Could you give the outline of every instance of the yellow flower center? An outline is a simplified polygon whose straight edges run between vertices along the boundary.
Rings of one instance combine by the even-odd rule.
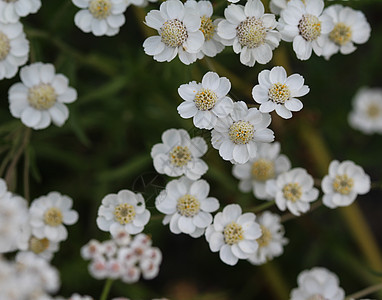
[[[215,26],[210,18],[206,16],[202,16],[201,19],[201,24],[200,29],[203,33],[206,41],[210,40],[213,36],[215,32],[216,26]]]
[[[337,23],[334,28],[329,35],[330,39],[336,44],[341,46],[347,43],[351,40],[352,35],[352,31],[350,27],[345,24],[340,22],[341,23]]]
[[[274,163],[271,161],[264,159],[259,159],[252,164],[252,171],[251,171],[253,179],[260,181],[265,181],[267,180],[275,177]]]
[[[287,85],[279,83],[276,83],[270,88],[268,93],[269,97],[273,102],[282,104],[289,100],[291,94],[289,89]]]
[[[354,185],[354,180],[351,178],[346,175],[348,174],[343,174],[345,175],[337,175],[334,180],[333,183],[333,189],[337,192],[343,195],[348,195],[351,191]]]
[[[260,227],[262,231],[262,236],[256,240],[258,242],[259,248],[268,246],[272,239],[272,235],[270,231],[265,226],[261,225],[260,226]]]
[[[248,18],[243,21],[238,25],[236,29],[239,42],[243,47],[246,46],[249,48],[255,48],[263,44],[264,44],[266,35],[266,29],[262,21],[253,17]]]
[[[299,22],[298,27],[300,35],[306,40],[308,41],[312,41],[318,38],[321,34],[321,24],[319,20],[316,16],[309,14],[305,14]]]
[[[37,237],[32,237],[29,241],[29,249],[36,254],[39,254],[43,252],[47,249],[49,248],[50,242],[47,238],[39,239],[35,238]]]
[[[252,139],[254,134],[254,127],[252,124],[247,121],[237,121],[239,122],[235,122],[230,126],[229,131],[229,136],[232,142],[236,144],[245,144],[249,143]]]
[[[381,111],[379,106],[375,104],[371,104],[367,107],[366,112],[366,113],[370,118],[374,119],[380,116],[381,115]]]
[[[178,199],[177,204],[177,210],[180,215],[188,217],[192,217],[199,213],[200,207],[200,203],[197,198],[191,195],[187,194]]]
[[[104,19],[108,17],[111,13],[111,9],[112,5],[110,1],[111,0],[91,0],[89,4],[89,10],[93,17],[99,19]]]
[[[212,109],[216,103],[218,99],[218,98],[215,92],[211,91],[210,89],[206,89],[202,88],[195,96],[194,102],[195,102],[196,107],[200,110],[204,111]]]
[[[181,167],[185,165],[191,160],[192,156],[190,151],[187,146],[175,146],[171,152],[170,153],[170,158],[171,164],[172,164],[178,167]]]
[[[8,55],[10,51],[10,41],[7,35],[0,31],[0,61],[4,60]]]
[[[57,96],[53,87],[49,84],[41,84],[31,87],[33,88],[29,88],[28,97],[29,104],[33,107],[39,110],[44,110],[48,109],[54,105],[56,101]]]
[[[289,183],[284,186],[282,190],[283,192],[284,197],[288,200],[292,202],[295,202],[301,198],[302,194],[302,190],[299,184],[297,183]]]
[[[122,225],[128,224],[129,223],[134,219],[136,214],[134,206],[126,203],[122,203],[115,207],[114,214],[116,220]]]
[[[18,1],[19,0],[2,0],[5,2],[10,3]]]
[[[319,294],[316,294],[311,296],[306,300],[327,300],[327,299],[323,297],[323,296]]]
[[[235,244],[239,242],[244,239],[244,235],[243,237],[244,232],[242,226],[234,222],[231,223],[225,226],[223,234],[224,234],[224,239],[226,244],[231,245]]]
[[[50,207],[44,214],[44,222],[48,225],[54,227],[56,227],[62,224],[63,218],[63,217],[62,213],[60,209],[56,207]]]
[[[186,28],[182,22],[176,19],[172,20],[169,20],[164,23],[160,30],[161,39],[163,43],[170,47],[178,47],[182,45],[187,39],[188,38],[188,34]]]

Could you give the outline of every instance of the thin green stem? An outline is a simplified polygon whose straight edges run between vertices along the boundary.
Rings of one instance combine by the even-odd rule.
[[[113,283],[113,279],[109,278],[108,278],[105,283],[100,299],[101,300],[107,300],[108,295],[110,291],[112,283]]]
[[[24,192],[24,197],[29,203],[30,199],[29,175],[30,163],[30,157],[29,152],[26,148],[26,150],[24,153],[24,167],[23,174]]]
[[[379,283],[366,288],[350,295],[345,298],[345,300],[348,300],[361,298],[368,295],[378,291],[381,290],[382,290],[382,283]]]
[[[275,206],[275,201],[273,200],[274,201],[269,201],[263,204],[257,206],[250,209],[248,210],[253,212],[255,213],[258,213],[268,208],[273,206],[274,204]]]

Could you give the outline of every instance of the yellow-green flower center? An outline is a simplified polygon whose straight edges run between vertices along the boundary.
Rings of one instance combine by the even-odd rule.
[[[123,203],[116,206],[114,212],[115,219],[122,225],[124,225],[130,223],[134,219],[136,214],[134,206],[126,203]]]
[[[333,189],[337,192],[343,195],[348,195],[351,191],[354,185],[354,180],[351,178],[346,174],[342,175],[337,175],[334,180],[333,183]]]
[[[91,0],[89,4],[89,10],[93,17],[99,19],[104,19],[108,17],[111,13],[112,4],[111,4],[110,0]]]
[[[10,51],[10,41],[7,35],[0,31],[0,61],[4,60],[8,55]]]
[[[263,44],[264,44],[266,35],[266,29],[262,21],[253,17],[249,17],[238,25],[236,29],[239,42],[243,47],[245,46],[249,48],[255,48]]]
[[[298,27],[300,35],[306,40],[308,41],[312,41],[318,38],[321,34],[321,23],[317,17],[313,15],[309,14],[305,14],[299,22]]]
[[[224,239],[226,244],[231,245],[235,244],[239,242],[244,239],[244,232],[242,226],[234,222],[231,223],[225,226],[223,234],[224,234]]]
[[[188,217],[192,217],[199,213],[200,207],[200,203],[198,199],[191,195],[187,194],[178,199],[177,204],[177,210],[180,215]]]
[[[215,32],[216,26],[215,26],[210,18],[206,16],[202,16],[201,19],[201,23],[200,30],[203,32],[205,40],[206,41],[210,40],[213,36]]]
[[[215,105],[218,99],[218,98],[215,92],[211,91],[210,89],[206,89],[202,88],[195,96],[194,102],[195,102],[196,107],[200,110],[204,111],[212,109]]]
[[[254,127],[250,122],[246,121],[237,121],[239,122],[235,122],[230,126],[229,131],[229,136],[232,142],[236,144],[246,144],[250,142],[253,138],[254,134]]]
[[[260,225],[260,227],[262,231],[262,236],[259,237],[256,241],[258,242],[259,248],[268,246],[272,239],[272,235],[269,229],[262,225]]]
[[[33,88],[29,88],[28,97],[29,104],[33,107],[39,110],[44,110],[48,109],[54,105],[56,101],[57,96],[53,87],[49,84],[41,84],[31,87]]]
[[[271,161],[264,159],[259,159],[252,164],[252,169],[251,171],[253,179],[260,181],[265,181],[267,180],[275,177],[274,163]]]
[[[172,164],[177,167],[181,167],[185,165],[191,160],[192,156],[191,152],[187,146],[175,146],[171,152],[170,153],[170,158],[171,164]]]
[[[36,254],[39,254],[43,252],[47,249],[49,248],[50,242],[47,238],[39,239],[35,238],[37,237],[32,237],[29,241],[29,249]]]
[[[178,47],[182,45],[187,39],[188,38],[188,34],[186,28],[182,22],[176,19],[172,20],[169,20],[164,23],[160,30],[161,39],[163,43],[170,47]]]
[[[269,97],[273,102],[282,104],[289,100],[290,96],[290,90],[286,84],[276,83],[277,84],[273,84],[268,93]]]
[[[335,43],[340,46],[341,46],[347,43],[351,40],[352,35],[352,31],[350,27],[345,24],[340,22],[335,25],[334,28],[329,35],[330,39]]]
[[[306,300],[327,300],[325,297],[320,294],[316,294],[311,296]]]
[[[301,186],[297,183],[289,183],[284,186],[282,190],[285,198],[286,199],[292,202],[296,202],[297,201],[301,198],[302,194],[302,190]]]
[[[50,226],[55,227],[56,227],[62,224],[63,218],[63,217],[62,213],[60,209],[56,207],[52,207],[45,211],[43,218],[45,223],[46,224]]]
[[[367,107],[366,112],[366,113],[370,118],[374,119],[380,116],[381,114],[381,110],[379,106],[375,104],[371,104]]]

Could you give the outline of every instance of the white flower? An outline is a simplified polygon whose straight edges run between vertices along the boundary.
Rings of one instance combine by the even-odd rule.
[[[131,237],[127,230],[123,227],[112,227],[110,231],[113,238],[116,244],[120,246],[124,246],[129,244],[131,240]]]
[[[101,257],[104,253],[105,252],[102,243],[101,243],[97,240],[92,239],[85,245],[81,248],[80,253],[81,251],[81,256],[85,259],[96,259],[97,257]]]
[[[267,113],[275,110],[277,114],[283,118],[288,119],[292,117],[292,112],[299,111],[301,110],[303,106],[302,102],[295,97],[300,97],[306,95],[309,91],[309,87],[304,84],[304,78],[298,74],[293,74],[288,77],[284,68],[280,66],[274,67],[270,70],[264,70],[259,73],[258,78],[259,84],[255,86],[252,91],[252,95],[255,101],[260,104],[259,110],[264,113]]]
[[[353,100],[353,109],[350,113],[348,117],[348,121],[350,125],[354,128],[359,130],[366,134],[370,134],[377,133],[382,134],[382,88],[366,88],[364,87],[358,91]]]
[[[234,176],[240,180],[239,189],[243,192],[248,192],[252,190],[255,197],[259,199],[268,200],[273,199],[266,191],[266,182],[277,177],[280,174],[287,171],[291,168],[291,164],[288,158],[284,155],[280,155],[280,145],[277,141],[271,144],[258,144],[257,155],[252,159],[250,159],[247,163],[234,165],[232,171]]]
[[[85,295],[86,296],[82,296],[76,293],[72,295],[71,296],[68,300],[93,300],[93,298],[89,296]]]
[[[189,7],[185,7],[181,1],[177,0],[167,0],[160,5],[160,10],[151,10],[147,15],[145,19],[146,25],[157,30],[159,34],[158,36],[152,36],[146,39],[143,44],[144,50],[146,54],[154,56],[154,59],[159,62],[170,61],[178,54],[181,61],[187,65],[195,62],[197,58],[197,54],[200,50],[204,42],[204,34],[199,30],[201,25],[201,20],[197,11]]]
[[[32,13],[36,13],[40,9],[41,5],[41,0],[0,0],[0,22],[7,23],[16,23],[20,17],[24,17]]]
[[[299,168],[295,168],[278,176],[276,180],[271,180],[266,183],[266,190],[275,200],[276,204],[280,210],[285,211],[287,208],[293,214],[299,216],[301,212],[304,213],[308,211],[310,207],[310,202],[316,200],[319,194],[319,191],[313,187],[314,183],[312,176],[307,173],[305,169]]]
[[[222,212],[217,213],[214,218],[213,224],[208,226],[206,232],[206,239],[208,242],[212,252],[219,252],[220,257],[223,262],[229,265],[235,265],[238,261],[238,259],[248,259],[258,249],[258,242],[256,241],[262,234],[259,224],[255,222],[256,215],[252,213],[245,213],[243,214],[240,206],[236,204],[230,204],[225,207]]]
[[[279,215],[266,211],[258,217],[257,221],[260,225],[262,233],[261,237],[257,239],[259,246],[256,252],[247,259],[254,265],[259,265],[263,264],[272,259],[279,256],[283,253],[283,246],[287,244],[289,240],[284,237],[284,227],[281,223]]]
[[[344,291],[339,285],[339,279],[335,274],[324,268],[319,267],[315,267],[310,270],[306,270],[300,273],[297,278],[298,284],[298,288],[293,289],[291,292],[290,300],[322,299],[331,300],[342,300],[346,297]]]
[[[100,229],[104,231],[111,231],[120,228],[124,228],[129,234],[136,234],[141,232],[150,219],[150,213],[146,208],[144,199],[140,193],[136,194],[128,190],[122,190],[115,194],[109,194],[103,198],[102,203],[98,211],[97,224]]]
[[[23,67],[20,72],[21,83],[17,83],[12,85],[8,93],[10,109],[12,115],[17,118],[21,118],[21,120],[25,125],[34,129],[43,129],[49,126],[51,122],[58,126],[62,126],[68,118],[69,112],[64,103],[71,103],[77,99],[77,94],[76,90],[68,86],[68,78],[61,74],[56,74],[54,66],[50,64],[35,63],[28,66]]]
[[[219,77],[215,72],[208,72],[203,76],[201,84],[194,81],[181,85],[178,89],[178,93],[185,101],[180,104],[177,109],[182,118],[189,118],[193,117],[193,123],[197,128],[206,129],[212,129],[216,124],[218,118],[223,118],[233,111],[233,102],[227,95],[231,87],[230,81],[225,77]]]
[[[119,31],[120,27],[125,23],[125,18],[124,13],[127,7],[127,3],[123,0],[71,0],[75,5],[82,9],[76,13],[74,21],[77,27],[79,27],[82,31],[87,33],[92,32],[96,36],[100,36],[104,35],[111,36],[116,35]]]
[[[57,192],[50,192],[48,195],[39,197],[33,201],[30,207],[30,224],[32,228],[32,233],[36,238],[41,239],[46,238],[54,242],[59,242],[67,239],[67,230],[64,225],[71,225],[77,222],[78,218],[78,213],[71,209],[72,205],[72,199]]]
[[[158,173],[167,175],[173,177],[184,175],[193,180],[199,179],[202,175],[206,173],[208,169],[207,165],[201,158],[208,150],[207,145],[204,139],[200,137],[190,138],[189,134],[183,129],[168,129],[162,135],[162,141],[164,142],[154,145],[151,151],[151,156],[153,159],[153,163],[155,168]]]
[[[127,6],[127,7],[131,5],[137,6],[140,7],[146,7],[149,3],[153,3],[159,1],[157,0],[125,0],[125,2]]]
[[[261,64],[267,64],[272,58],[273,54],[272,52],[279,44],[281,37],[280,33],[274,30],[277,24],[274,14],[264,14],[264,6],[260,0],[248,0],[245,6],[232,4],[227,7],[224,12],[226,20],[221,21],[218,25],[217,33],[222,39],[223,45],[232,46],[235,53],[240,53],[240,60],[242,64],[252,67],[256,61]]]
[[[327,15],[322,15],[324,4],[324,0],[305,0],[305,4],[299,0],[291,0],[286,7],[281,13],[281,17],[279,21],[279,30],[284,41],[293,42],[293,49],[300,60],[306,60],[310,58],[313,49],[317,56],[321,56],[325,42],[325,35],[329,34],[333,28],[334,25],[332,19]]]
[[[273,131],[267,128],[271,122],[271,118],[269,114],[263,114],[255,108],[248,109],[247,105],[242,101],[234,102],[234,108],[231,114],[224,118],[219,118],[212,132],[212,146],[219,151],[220,156],[225,160],[229,160],[233,163],[243,164],[257,155],[257,142],[265,143],[274,141],[274,135]]]
[[[364,44],[369,38],[371,29],[369,24],[366,19],[365,15],[360,11],[357,11],[349,7],[345,7],[341,5],[331,5],[324,10],[323,14],[331,17],[334,23],[334,27],[327,37],[325,46],[324,46],[322,55],[327,59],[328,59],[334,54],[338,53],[339,51],[343,54],[350,54],[356,50],[354,44]]]
[[[202,59],[204,56],[213,57],[219,53],[223,51],[224,47],[218,35],[216,30],[219,23],[222,19],[217,19],[212,22],[213,7],[211,2],[207,0],[199,1],[191,0],[187,0],[184,7],[189,7],[195,9],[199,13],[201,20],[201,25],[199,30],[201,30],[204,36],[204,42],[202,47],[197,54],[198,59]]]
[[[38,238],[32,235],[30,235],[26,241],[23,241],[23,243],[18,248],[26,252],[31,252],[40,257],[48,261],[50,261],[53,257],[55,252],[56,253],[59,249],[59,242],[49,240],[48,238]],[[29,231],[31,230],[30,228]]]
[[[354,202],[358,194],[365,194],[369,192],[370,188],[370,177],[364,172],[363,168],[350,161],[345,161],[341,163],[335,160],[330,163],[329,170],[329,174],[324,177],[322,181],[322,189],[324,193],[323,200],[323,204],[331,208],[335,208],[341,206],[348,206]]]
[[[26,63],[28,59],[29,49],[29,43],[25,36],[22,24],[19,22],[12,24],[7,24],[0,22],[0,80],[6,78],[11,78],[15,76],[18,70],[18,67]],[[2,2],[1,0],[0,0],[0,6]],[[1,6],[0,8],[0,15],[1,13]]]
[[[171,232],[178,234],[182,232],[188,234],[193,237],[199,237],[204,234],[206,227],[211,224],[212,220],[211,212],[215,211],[220,207],[219,202],[216,198],[208,197],[210,187],[206,180],[192,181],[184,176],[177,180],[173,180],[166,185],[166,189],[161,192],[156,199],[155,204],[157,209],[166,215],[163,221],[163,224],[170,224],[170,228]]]

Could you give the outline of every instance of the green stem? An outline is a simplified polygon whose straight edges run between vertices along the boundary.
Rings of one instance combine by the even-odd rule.
[[[112,282],[113,284],[113,279],[110,278],[109,277],[105,283],[100,299],[101,300],[107,300],[108,295],[111,288]]]
[[[362,290],[352,294],[345,298],[345,300],[357,299],[368,295],[378,291],[382,289],[382,283],[380,283],[366,288]]]
[[[274,204],[275,206],[275,201],[273,200],[274,201],[269,201],[263,204],[257,206],[250,209],[248,210],[253,212],[255,213],[258,213],[268,208],[273,206]]]

